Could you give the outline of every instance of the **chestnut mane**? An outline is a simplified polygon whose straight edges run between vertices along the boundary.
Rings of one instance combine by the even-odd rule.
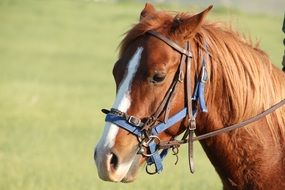
[[[266,53],[241,36],[241,35],[230,28],[222,24],[213,22],[204,22],[199,29],[193,36],[190,31],[181,29],[177,30],[180,21],[191,17],[192,15],[185,13],[174,14],[171,12],[160,11],[162,12],[156,12],[142,19],[127,32],[120,45],[120,56],[124,53],[132,42],[144,36],[145,33],[150,30],[156,30],[162,32],[176,42],[181,34],[188,37],[182,40],[194,40],[193,55],[194,53],[193,61],[198,69],[202,53],[203,55],[206,40],[209,47],[210,59],[208,64],[210,77],[208,88],[206,86],[206,102],[210,103],[218,101],[220,106],[217,111],[223,113],[223,121],[225,125],[229,125],[234,124],[258,114],[278,102],[285,97],[285,89],[284,87],[285,77],[284,73],[272,65]],[[285,137],[285,116],[285,109],[283,108],[266,117],[266,123],[275,143],[284,143]],[[250,135],[257,137],[263,142],[264,141],[263,132],[258,127],[246,129]],[[216,93],[223,89],[223,97],[217,97]]]

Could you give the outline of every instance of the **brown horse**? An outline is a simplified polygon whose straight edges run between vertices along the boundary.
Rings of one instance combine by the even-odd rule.
[[[196,119],[197,127],[195,131],[196,136],[211,131],[235,124],[252,117],[264,111],[285,97],[285,74],[271,63],[267,54],[244,39],[236,32],[218,23],[206,22],[205,18],[211,7],[196,15],[181,13],[176,15],[163,11],[158,11],[150,4],[146,4],[140,15],[140,20],[126,35],[121,44],[119,59],[114,66],[113,73],[117,87],[117,96],[113,107],[118,112],[133,116],[132,119],[146,122],[147,118],[155,113],[166,95],[174,80],[181,60],[181,53],[157,37],[150,35],[148,31],[155,31],[182,47],[188,42],[191,48],[191,58],[190,85],[187,84],[188,78],[181,77],[176,86],[176,92],[173,96],[168,115],[172,116],[186,106],[188,98],[185,89],[190,89],[194,91],[196,79],[200,72],[203,60],[206,56],[208,80],[205,86],[205,100],[209,113],[198,112]],[[200,141],[207,155],[220,177],[225,189],[285,189],[285,110],[284,106],[269,115],[242,128]],[[130,132],[107,120],[103,135],[96,147],[94,155],[100,178],[109,181],[129,182],[135,180],[139,168],[148,158],[146,154],[138,154],[140,147],[140,139]],[[159,141],[167,141],[173,139],[186,130],[189,125],[188,116],[158,135]],[[165,121],[166,110],[156,121]]]

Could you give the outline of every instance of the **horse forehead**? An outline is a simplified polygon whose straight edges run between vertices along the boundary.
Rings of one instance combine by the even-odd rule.
[[[174,62],[178,59],[180,58],[180,54],[167,44],[161,40],[154,37],[152,37],[152,38],[148,40],[145,46],[144,51],[142,57],[142,62],[146,61],[145,62],[146,65],[151,67],[154,66],[164,66],[170,62]]]
[[[166,58],[173,53],[173,51],[171,47],[167,44],[161,40],[155,37],[152,37],[146,42],[145,47],[145,52],[149,55],[153,57],[159,56],[163,58]]]
[[[146,73],[152,73],[153,71],[162,70],[166,70],[165,66],[170,64],[168,63],[170,62],[174,62],[175,59],[180,57],[179,56],[174,50],[168,45],[162,41],[154,37],[150,37],[152,38],[144,38],[144,42],[143,43],[142,42],[140,47],[142,48],[141,57],[140,63],[138,68],[139,72],[135,74],[135,75],[144,73],[142,72],[146,70]],[[118,73],[116,74],[124,74],[127,69],[128,65],[127,63],[131,60],[133,56],[136,52],[138,44],[133,44],[127,51],[122,54],[124,55],[121,59],[118,66]]]

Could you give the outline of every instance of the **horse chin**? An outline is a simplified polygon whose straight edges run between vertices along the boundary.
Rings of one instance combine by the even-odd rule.
[[[121,181],[123,183],[129,183],[134,182],[137,178],[139,169],[143,162],[142,160],[142,156],[140,155],[136,155],[129,170],[126,175]]]
[[[135,181],[137,176],[137,175],[133,176],[127,176],[124,178],[123,178],[121,182],[124,183],[130,183]]]

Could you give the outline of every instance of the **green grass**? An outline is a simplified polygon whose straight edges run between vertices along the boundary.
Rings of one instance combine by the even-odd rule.
[[[18,0],[0,0],[0,164],[0,189],[7,190],[70,189],[92,189],[96,190],[115,189],[171,189],[221,189],[221,183],[203,151],[197,143],[195,152],[197,171],[195,175],[191,175],[188,170],[186,151],[184,146],[180,151],[180,160],[177,166],[173,164],[175,160],[171,155],[165,159],[165,169],[162,174],[153,176],[146,175],[142,168],[138,181],[131,184],[107,183],[98,179],[93,157],[93,149],[102,132],[104,124],[104,115],[99,112],[100,108],[112,106],[115,91],[111,71],[117,55],[117,46],[122,38],[122,34],[138,19],[143,4],[133,3],[113,3],[109,2],[99,3],[94,1],[80,0],[39,1],[31,0],[22,1]],[[231,21],[234,26],[250,35],[253,40],[260,39],[262,48],[266,51],[277,65],[280,63],[283,50],[281,28],[282,16],[254,15],[248,14],[235,10],[217,8],[214,12],[209,15],[211,20],[222,20]],[[157,6],[163,9],[174,10],[187,10],[178,4]]]

